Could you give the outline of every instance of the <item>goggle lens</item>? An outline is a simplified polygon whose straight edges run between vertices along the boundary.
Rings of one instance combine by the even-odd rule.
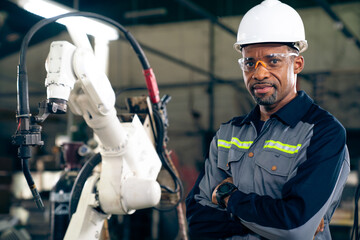
[[[239,58],[238,62],[242,70],[246,72],[251,72],[256,70],[260,63],[263,67],[264,67],[269,70],[272,70],[280,68],[284,66],[287,62],[290,56],[298,56],[298,54],[294,53],[273,53],[275,54],[270,54],[265,56],[261,58],[256,58],[256,59],[251,57],[247,58]]]

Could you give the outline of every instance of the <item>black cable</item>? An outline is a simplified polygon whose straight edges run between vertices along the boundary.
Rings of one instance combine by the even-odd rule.
[[[156,145],[156,149],[160,158],[161,162],[162,162],[165,169],[168,170],[171,176],[175,181],[174,180],[175,186],[175,190],[169,190],[171,194],[172,193],[176,193],[180,191],[179,187],[176,174],[174,172],[164,153],[164,145],[163,147],[164,139],[164,126],[162,122],[161,116],[158,110],[154,109],[153,112],[156,128],[158,135],[157,134]]]
[[[98,14],[87,12],[72,12],[46,19],[43,19],[37,23],[28,31],[23,40],[21,45],[18,69],[17,70],[18,77],[17,78],[18,82],[17,83],[18,87],[17,98],[18,105],[17,106],[17,118],[20,126],[19,128],[25,136],[29,131],[29,121],[31,114],[30,115],[29,104],[28,81],[26,63],[26,53],[30,42],[34,34],[41,28],[62,18],[80,16],[99,19],[116,27],[123,33],[130,43],[138,57],[139,60],[144,70],[150,69],[149,63],[144,53],[139,44],[129,31],[122,26],[122,25],[111,19]],[[24,159],[20,154],[19,156],[23,163],[23,171],[29,186],[31,190],[37,205],[41,210],[43,207],[41,198],[37,190],[30,173],[27,162],[28,158]],[[19,148],[21,153],[24,146],[28,147],[33,144],[21,143]]]
[[[41,20],[32,27],[25,36],[22,42],[20,53],[19,63],[18,70],[19,88],[20,94],[18,94],[18,114],[21,115],[25,114],[29,114],[28,86],[27,72],[26,65],[26,52],[31,39],[36,32],[43,27],[58,20],[62,18],[80,16],[88,17],[92,18],[99,19],[116,27],[122,32],[130,43],[133,49],[138,57],[143,69],[145,70],[150,68],[150,65],[142,49],[139,44],[130,32],[117,22],[111,19],[101,15],[89,12],[72,12],[50,18]]]
[[[40,195],[36,187],[30,172],[28,164],[28,158],[22,158],[21,160],[23,172],[24,175],[28,185],[29,186],[31,191],[34,198],[34,200],[37,206],[40,210],[44,210],[44,205]]]
[[[43,27],[58,20],[62,18],[80,16],[98,19],[110,24],[118,28],[125,36],[130,43],[138,57],[142,66],[144,70],[150,68],[150,65],[142,49],[137,41],[129,31],[117,22],[109,18],[95,13],[87,12],[72,12],[52,17],[53,18],[44,19],[35,24],[28,32],[25,36],[22,42],[20,54],[20,60],[19,67],[22,72],[26,75],[26,54],[27,48],[31,39],[36,32]]]
[[[102,158],[101,157],[100,153],[99,153],[90,157],[88,161],[86,161],[86,162],[79,172],[77,176],[73,186],[70,194],[69,211],[69,218],[71,219],[72,215],[76,212],[76,210],[82,191],[84,185],[87,179],[92,173],[93,169],[100,163]]]
[[[31,176],[31,175],[28,164],[28,159],[24,158],[23,157],[21,162],[24,176],[29,186],[30,185],[34,185],[34,182]]]
[[[167,211],[171,210],[175,208],[179,205],[183,198],[184,189],[181,181],[173,169],[164,151],[164,145],[165,137],[164,132],[165,134],[165,129],[161,115],[157,109],[153,109],[153,113],[155,124],[157,131],[158,134],[156,140],[156,149],[160,159],[164,167],[169,173],[174,182],[175,188],[174,190],[173,190],[166,186],[160,185],[162,189],[164,189],[168,192],[173,194],[178,193],[180,194],[178,201],[172,206],[168,208],[164,208],[154,207],[156,209],[160,211]]]

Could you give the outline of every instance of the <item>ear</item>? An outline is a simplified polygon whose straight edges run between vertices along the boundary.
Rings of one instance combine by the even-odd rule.
[[[296,58],[295,56],[294,63],[294,74],[298,74],[299,73],[303,70],[304,66],[304,60],[303,56],[297,56]]]

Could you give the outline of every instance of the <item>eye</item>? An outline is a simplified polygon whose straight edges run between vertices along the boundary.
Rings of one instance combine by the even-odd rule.
[[[251,68],[255,66],[255,65],[254,61],[245,61],[244,64],[246,67]]]
[[[272,64],[276,64],[280,61],[277,59],[271,59],[270,62]]]
[[[282,63],[282,59],[280,58],[270,58],[268,64],[273,67],[276,67],[281,65]]]

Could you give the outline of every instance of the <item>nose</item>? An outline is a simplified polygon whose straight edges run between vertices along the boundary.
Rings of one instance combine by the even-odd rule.
[[[255,70],[254,73],[252,77],[256,80],[261,81],[269,78],[270,77],[270,73],[266,67],[266,64],[264,62],[260,61],[258,61],[255,66]]]

